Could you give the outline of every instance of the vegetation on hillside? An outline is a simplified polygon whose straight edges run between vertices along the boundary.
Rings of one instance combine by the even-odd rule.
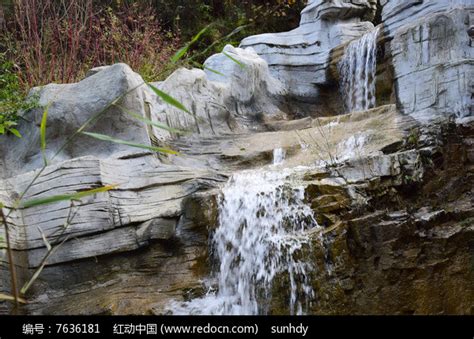
[[[290,29],[297,26],[300,12],[306,2],[302,0],[148,0],[141,1],[123,0],[0,0],[0,134],[10,133],[20,136],[15,127],[21,111],[27,111],[36,105],[35,98],[25,99],[31,88],[51,83],[71,83],[82,79],[88,70],[94,67],[121,62],[127,63],[147,81],[162,80],[176,68],[182,66],[199,66],[212,54],[220,51],[226,43],[238,45],[241,39],[247,36],[264,32],[273,32]],[[176,61],[171,58],[183,45],[185,53]],[[199,31],[199,38],[187,45]]]

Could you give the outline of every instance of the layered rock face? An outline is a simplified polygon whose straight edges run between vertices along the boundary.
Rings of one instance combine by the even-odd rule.
[[[396,90],[397,100],[402,113],[413,115],[419,119],[426,120],[435,115],[445,115],[455,114],[459,119],[473,115],[473,85],[474,69],[473,65],[474,51],[472,39],[468,34],[469,28],[474,25],[474,6],[471,1],[450,1],[381,1],[382,7],[382,19],[387,37],[394,40],[390,42]]]
[[[330,101],[326,96],[327,91],[332,91],[327,87],[332,87],[333,83],[327,72],[331,59],[331,53],[334,48],[351,40],[360,37],[375,26],[369,21],[374,18],[376,10],[376,1],[333,1],[315,0],[309,2],[308,6],[302,11],[300,26],[290,32],[266,34],[246,38],[241,43],[241,47],[252,47],[262,58],[268,62],[272,74],[283,82],[291,95],[303,101],[317,104],[323,98]],[[331,107],[327,102],[324,106],[325,110],[331,109],[337,113],[341,113],[341,107]]]
[[[473,314],[474,211],[473,207],[474,149],[474,129],[472,117],[472,10],[470,1],[313,1],[303,11],[300,27],[288,33],[268,34],[246,38],[239,49],[229,46],[206,61],[207,70],[179,69],[163,82],[151,84],[183,104],[187,112],[164,101],[139,75],[123,64],[96,68],[78,84],[50,85],[35,90],[48,111],[46,149],[43,155],[40,146],[40,124],[45,110],[30,111],[19,128],[24,138],[3,137],[0,143],[0,199],[8,223],[19,285],[25,284],[40,266],[43,270],[24,297],[28,303],[15,311],[30,314],[161,314],[173,312],[173,305],[195,301],[218,285],[205,283],[215,275],[215,251],[208,245],[222,221],[223,186],[234,173],[246,170],[277,174],[284,183],[275,192],[303,188],[301,202],[313,215],[316,226],[297,235],[311,244],[311,250],[299,257],[311,264],[306,271],[305,284],[312,285],[306,310],[310,314]],[[349,43],[373,29],[380,22],[374,74],[358,69],[361,81],[350,86],[374,83],[374,109],[344,114],[339,65]],[[270,314],[287,314],[293,311],[291,280],[280,271],[275,275],[266,311]],[[17,200],[28,201],[89,190],[106,185],[115,185],[114,189],[82,198],[77,201],[59,201],[40,206],[22,207]],[[145,148],[132,148],[122,143],[100,141],[79,133],[86,130],[137,145],[163,147],[178,151],[178,155],[157,154]],[[11,294],[11,283],[6,250],[0,252],[0,293]],[[11,303],[0,303],[1,313],[13,311]],[[255,206],[247,208],[264,217],[265,213]],[[47,257],[49,244],[57,249]],[[0,236],[6,237],[2,226]]]
[[[473,7],[470,1],[457,0],[445,1],[379,1],[380,19],[383,32],[380,38],[378,61],[378,104],[396,103],[403,113],[412,115],[423,121],[436,115],[449,115],[454,113],[460,118],[473,115],[472,65],[473,53],[472,37],[467,33],[472,25]],[[339,62],[346,42],[361,36],[374,28],[371,21],[375,17],[377,6],[376,1],[311,1],[302,13],[301,25],[291,32],[258,35],[244,39],[240,46],[250,46],[269,63],[270,71],[287,86],[289,93],[304,101],[314,104],[302,110],[314,114],[340,113],[344,111],[335,84],[340,77],[331,65]],[[387,88],[387,81],[393,84]]]

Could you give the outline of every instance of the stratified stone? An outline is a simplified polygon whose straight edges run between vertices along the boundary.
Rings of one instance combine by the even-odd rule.
[[[474,51],[471,38],[468,33],[470,27],[474,21],[474,6],[472,1],[457,0],[445,1],[438,0],[430,1],[417,0],[407,1],[399,1],[382,1],[383,8],[382,15],[386,36],[394,40],[390,43],[392,51],[395,84],[398,106],[402,113],[411,115],[422,121],[426,121],[441,116],[453,115],[459,119],[474,115],[473,85],[474,71]]]

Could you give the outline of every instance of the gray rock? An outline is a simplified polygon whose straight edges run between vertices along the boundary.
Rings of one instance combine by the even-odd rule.
[[[392,52],[396,93],[398,100],[398,105],[402,113],[411,115],[422,121],[428,121],[434,117],[442,115],[454,115],[458,118],[470,117],[474,112],[473,89],[471,80],[474,76],[474,54],[470,37],[466,33],[474,21],[474,7],[472,1],[455,0],[447,1],[414,1],[382,1],[383,8],[382,17],[387,37],[394,40],[390,43]]]
[[[393,70],[398,106],[388,105],[343,116],[287,121],[296,104],[285,105],[285,100],[294,97],[322,105],[326,99],[340,100],[336,78],[328,66],[337,62],[335,54],[343,52],[346,43],[373,28],[376,0],[310,0],[302,15],[300,26],[291,32],[254,36],[243,40],[241,49],[229,46],[206,61],[206,70],[180,69],[155,86],[179,100],[190,112],[186,113],[164,102],[128,66],[121,64],[92,69],[85,79],[75,84],[46,86],[37,90],[42,104],[49,105],[47,155],[50,159],[73,132],[104,109],[103,118],[90,125],[91,131],[138,143],[164,145],[180,151],[180,156],[159,157],[147,151],[133,151],[127,146],[98,141],[81,136],[39,173],[43,160],[39,145],[39,126],[43,112],[39,109],[27,117],[37,125],[21,124],[22,139],[7,137],[0,141],[0,201],[4,204],[21,285],[41,265],[47,250],[43,234],[53,247],[60,244],[29,293],[26,311],[32,314],[126,314],[161,313],[171,299],[183,300],[206,293],[200,281],[209,274],[208,231],[217,224],[219,186],[233,171],[270,165],[276,147],[287,153],[284,162],[271,169],[295,168],[287,183],[302,185],[319,222],[328,226],[320,235],[329,237],[314,259],[321,298],[314,303],[314,313],[380,313],[395,312],[428,313],[467,313],[473,308],[468,296],[471,287],[469,249],[472,238],[472,192],[458,184],[472,187],[472,117],[473,71],[471,30],[473,13],[471,1],[380,0],[386,47],[383,68]],[[114,190],[85,197],[78,202],[61,201],[46,205],[12,210],[19,196],[38,174],[23,199],[28,200],[84,191],[105,185],[118,184]],[[441,135],[432,123],[419,136],[410,132],[418,125],[413,117],[423,121],[455,113],[462,125],[457,127],[455,143]],[[184,136],[145,124],[109,104],[123,95],[120,105],[140,116],[187,132]],[[10,293],[7,253],[0,250],[0,293]],[[434,155],[455,168],[432,169]],[[433,275],[447,276],[446,283]],[[278,302],[270,308],[282,311]],[[0,302],[0,314],[8,308]],[[5,237],[4,228],[0,226],[0,237]],[[389,304],[386,296],[396,295]],[[285,294],[275,293],[275,300]]]
[[[119,104],[128,110],[135,112],[140,115],[144,113],[145,97],[143,83],[143,79],[124,64],[117,64],[106,68],[100,72],[77,83],[71,84],[52,84],[32,90],[39,95],[39,103],[48,109],[46,148],[46,156],[49,160],[61,149],[66,142],[78,129],[103,111],[100,118],[95,121],[91,121],[85,130],[103,134],[137,143],[150,145],[150,137],[143,123],[110,104],[115,101],[120,99]],[[20,123],[19,130],[23,136],[20,140],[12,137],[3,138],[0,142],[0,150],[5,166],[5,176],[10,176],[30,171],[43,166],[43,158],[40,148],[40,125],[43,114],[43,109],[37,109],[24,117],[30,121]],[[102,142],[87,136],[77,135],[71,143],[66,146],[53,161],[58,162],[83,156],[92,155],[102,158],[108,157],[113,153],[128,150],[128,146],[107,142]]]
[[[200,136],[226,134],[251,129],[258,128],[258,120],[273,119],[281,119],[285,117],[281,101],[285,92],[281,83],[270,75],[266,62],[250,49],[245,50],[228,45],[224,48],[223,53],[216,54],[205,62],[206,71],[195,69],[190,70],[180,69],[175,72],[167,79],[158,85],[161,90],[170,94],[186,106],[191,114],[186,113],[168,105],[159,105],[153,111],[154,118],[174,128],[191,132]],[[210,69],[223,75],[219,75],[209,70]]]
[[[290,94],[311,102],[319,100],[319,86],[328,84],[330,80],[327,75],[327,69],[330,62],[331,50],[337,46],[359,37],[369,30],[373,28],[373,23],[359,20],[371,20],[375,13],[376,1],[329,1],[315,0],[309,2],[307,7],[302,12],[300,26],[289,32],[257,35],[246,38],[241,43],[241,47],[251,47],[264,59],[268,62],[272,74],[284,83]]]

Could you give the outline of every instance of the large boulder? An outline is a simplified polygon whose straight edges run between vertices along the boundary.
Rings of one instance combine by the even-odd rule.
[[[169,124],[172,128],[187,130],[200,135],[220,135],[248,129],[261,129],[260,122],[267,120],[281,119],[285,117],[283,98],[286,93],[281,83],[270,75],[267,63],[251,49],[235,48],[228,44],[221,53],[211,56],[205,63],[205,71],[197,69],[179,69],[163,82],[156,85],[163,91],[169,93],[187,107],[191,114],[165,104],[158,107],[154,114],[154,118]]]
[[[270,75],[266,62],[250,49],[246,50],[226,45],[224,52],[211,58],[208,64],[224,58],[229,62],[213,66],[227,76],[226,80],[212,78],[201,69],[179,69],[164,81],[154,85],[180,102],[186,108],[186,112],[166,102],[149,87],[140,76],[123,63],[91,69],[86,78],[74,84],[52,84],[32,90],[39,98],[39,104],[47,109],[46,158],[55,163],[88,155],[103,159],[129,152],[131,147],[117,143],[100,141],[76,132],[80,129],[147,146],[154,145],[161,146],[181,135],[213,136],[251,129],[256,130],[263,128],[261,122],[285,118],[283,97],[285,92],[281,83]],[[0,140],[1,160],[4,164],[0,173],[4,178],[43,167],[44,161],[40,146],[40,125],[45,109],[36,109],[26,115],[19,128],[23,138],[7,137]],[[145,123],[140,117],[178,130],[184,133],[174,132]]]
[[[90,137],[78,134],[67,146],[63,146],[79,129],[87,123],[84,130],[103,134],[137,143],[150,145],[150,138],[144,124],[113,104],[114,102],[125,109],[143,115],[146,100],[145,88],[143,79],[124,64],[118,64],[105,68],[100,72],[77,83],[69,84],[51,84],[33,89],[34,93],[39,96],[39,104],[48,110],[46,136],[46,156],[49,160],[62,148],[64,149],[54,158],[56,162],[88,155],[94,155],[100,158],[105,158],[114,153],[126,151],[130,147],[110,142],[100,142]],[[23,137],[20,139],[12,137],[4,138],[0,143],[0,148],[5,164],[5,176],[27,172],[42,167],[44,162],[40,147],[40,126],[43,115],[44,109],[36,109],[24,116],[27,121],[22,121],[19,128]]]
[[[398,105],[402,113],[412,115],[423,122],[442,115],[454,115],[459,118],[465,118],[474,114],[474,84],[472,80],[474,76],[474,46],[469,35],[469,28],[474,22],[474,6],[472,1],[456,0],[444,1],[438,0],[422,1],[424,0],[396,1],[380,1],[383,6],[382,15],[386,36],[390,41],[396,93]]]
[[[301,20],[299,27],[289,32],[264,34],[248,37],[242,41],[241,47],[251,47],[264,59],[268,62],[272,74],[284,83],[290,94],[308,102],[316,102],[321,100],[321,87],[327,86],[330,81],[327,70],[330,60],[332,48],[359,37],[374,27],[370,20],[374,18],[376,7],[376,1],[372,0],[366,1],[332,1],[314,0],[309,2],[307,7],[302,11]]]

